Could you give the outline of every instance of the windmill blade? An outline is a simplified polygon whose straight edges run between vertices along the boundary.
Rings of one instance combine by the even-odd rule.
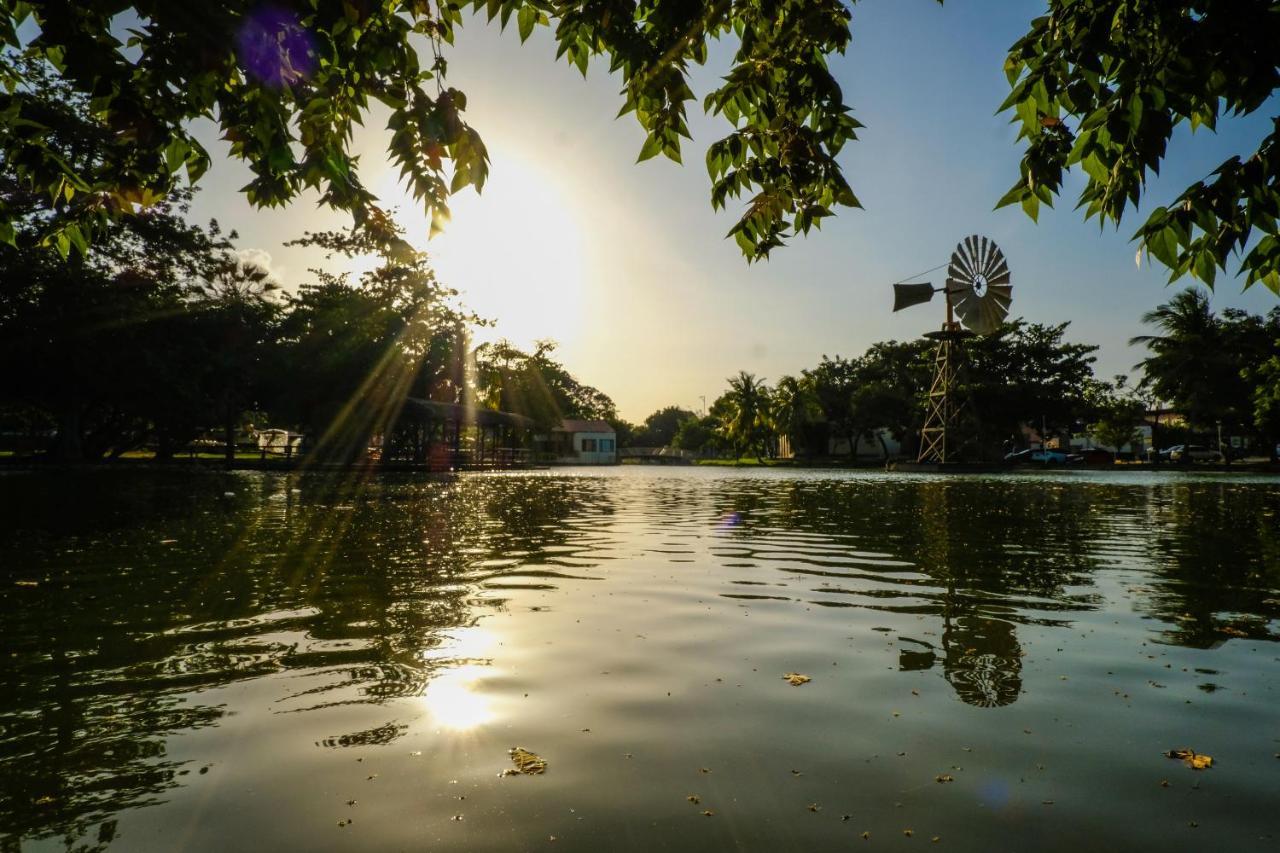
[[[980,335],[988,335],[998,330],[1008,314],[1012,299],[1011,274],[1003,252],[995,242],[984,236],[972,235],[962,240],[953,253],[948,270],[947,286],[955,313],[964,327]]]

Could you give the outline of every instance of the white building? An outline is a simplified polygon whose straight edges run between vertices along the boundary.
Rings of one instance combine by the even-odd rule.
[[[606,465],[619,464],[616,431],[608,422],[601,420],[587,420],[565,419],[551,432],[544,449],[550,454],[552,464],[583,465]]]

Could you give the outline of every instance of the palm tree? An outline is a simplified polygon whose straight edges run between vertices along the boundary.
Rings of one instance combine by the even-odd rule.
[[[740,456],[753,450],[758,460],[763,461],[765,443],[771,431],[769,419],[770,412],[768,388],[762,380],[745,371],[740,371],[738,375],[729,379],[730,389],[725,396],[733,409],[724,429],[726,437]]]
[[[787,437],[794,451],[798,451],[804,447],[804,429],[814,423],[821,414],[809,379],[785,375],[778,383],[774,391],[773,408],[773,421],[779,434]]]
[[[1137,365],[1144,371],[1146,383],[1158,398],[1169,402],[1193,424],[1206,428],[1222,418],[1223,394],[1232,383],[1239,371],[1237,356],[1226,347],[1221,323],[1211,310],[1208,297],[1201,291],[1189,287],[1175,295],[1170,301],[1143,315],[1142,322],[1157,328],[1161,334],[1136,336],[1130,340],[1130,345],[1144,345],[1151,354]]]

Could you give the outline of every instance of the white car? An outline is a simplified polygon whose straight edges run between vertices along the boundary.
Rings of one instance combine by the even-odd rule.
[[[1198,445],[1181,445],[1170,449],[1169,457],[1172,462],[1219,462],[1223,459],[1221,452]]]

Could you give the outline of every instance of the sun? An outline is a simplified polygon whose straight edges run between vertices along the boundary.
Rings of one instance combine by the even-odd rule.
[[[495,322],[494,327],[478,330],[478,340],[506,338],[519,346],[528,347],[536,340],[550,338],[570,346],[579,337],[586,293],[582,216],[551,174],[532,161],[512,153],[494,154],[491,174],[482,194],[465,191],[451,199],[452,218],[443,232],[426,242],[427,221],[419,206],[407,197],[393,170],[386,173],[378,196],[386,201],[400,199],[397,217],[408,231],[412,242],[427,251],[442,283],[461,292],[464,306]]]

